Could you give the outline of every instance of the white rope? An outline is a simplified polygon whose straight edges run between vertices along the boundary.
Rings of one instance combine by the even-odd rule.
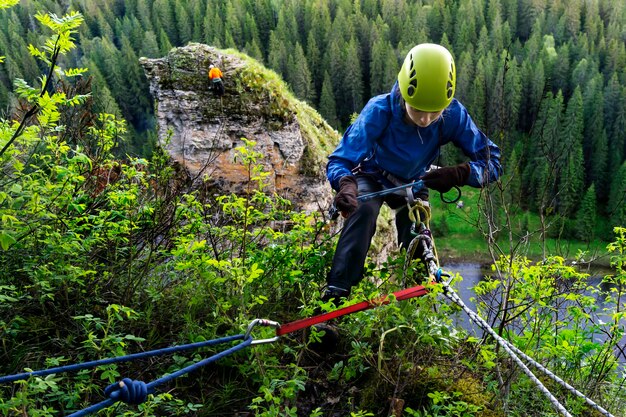
[[[447,287],[444,295],[457,304],[466,312],[472,321],[473,321],[490,334],[509,355],[529,378],[536,384],[539,389],[549,400],[556,409],[565,417],[573,417],[558,400],[541,382],[524,363],[512,350],[508,342],[500,336],[480,317],[466,306],[462,300],[456,294],[451,288]]]
[[[527,376],[537,385],[540,390],[560,413],[567,417],[571,417],[571,415],[552,393],[546,388],[519,357],[520,356],[533,366],[541,371],[548,377],[562,386],[574,395],[584,400],[588,405],[607,417],[614,417],[610,412],[606,410],[572,386],[516,347],[512,343],[498,335],[489,324],[476,313],[467,307],[460,297],[449,286],[447,282],[444,282],[444,295],[464,310],[470,319],[490,334],[518,365]],[[430,278],[440,282],[442,274],[435,255],[435,260],[428,260]],[[424,244],[424,250],[427,251],[428,247],[423,239],[418,240]],[[426,236],[427,239],[434,243],[432,237]]]
[[[524,359],[533,366],[541,371],[547,376],[565,388],[574,395],[584,400],[587,404],[607,417],[614,417],[610,412],[606,410],[589,398],[529,356],[505,339],[501,337],[479,316],[474,312],[468,308],[456,293],[451,288],[446,285],[444,294],[463,309],[473,321],[486,331],[490,333],[524,371],[539,387],[542,392],[547,395],[553,405],[564,415],[569,416],[568,412],[531,372],[520,360],[518,355]]]

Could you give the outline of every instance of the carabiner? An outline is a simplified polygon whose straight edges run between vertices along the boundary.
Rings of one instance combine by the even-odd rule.
[[[280,328],[280,324],[274,321],[265,319],[255,319],[249,324],[243,339],[246,340],[251,337],[251,333],[254,327],[258,325],[263,326],[272,327],[278,329]],[[274,336],[276,337],[265,339],[253,340],[250,345],[256,345],[263,344],[272,343],[278,340],[280,336]]]

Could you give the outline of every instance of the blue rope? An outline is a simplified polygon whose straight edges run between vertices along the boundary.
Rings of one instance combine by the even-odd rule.
[[[43,376],[63,372],[75,371],[115,363],[123,362],[143,358],[166,354],[185,350],[196,349],[203,347],[224,343],[236,340],[242,340],[245,335],[235,335],[212,340],[183,345],[170,347],[161,349],[105,359],[70,365],[30,372],[0,377],[0,384],[10,382],[27,379],[32,376]]]
[[[121,383],[115,383],[110,385],[105,389],[105,393],[109,398],[99,403],[77,412],[70,415],[67,417],[83,417],[112,405],[119,401],[122,401],[128,404],[140,404],[144,402],[148,394],[153,393],[155,387],[170,381],[182,375],[186,374],[244,348],[251,345],[253,339],[249,337],[237,345],[228,349],[173,373],[160,378],[147,384],[141,381],[133,381],[128,378],[124,378]],[[242,339],[244,335],[240,335],[236,337]]]

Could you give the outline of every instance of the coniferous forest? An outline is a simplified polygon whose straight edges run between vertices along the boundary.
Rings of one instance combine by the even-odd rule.
[[[89,68],[101,107],[126,119],[134,133],[133,153],[145,153],[153,139],[154,117],[146,80],[137,57],[162,57],[173,47],[193,41],[242,51],[274,70],[288,82],[295,95],[313,105],[330,124],[342,131],[353,113],[358,113],[369,97],[391,90],[406,52],[418,42],[439,42],[453,51],[458,67],[457,98],[466,105],[478,125],[503,148],[508,174],[521,178],[512,193],[524,209],[562,214],[566,218],[594,223],[585,213],[593,212],[609,220],[596,235],[610,239],[612,226],[625,223],[626,146],[626,8],[621,0],[568,1],[528,0],[469,0],[463,1],[387,0],[333,1],[214,0],[44,1],[22,0],[19,6],[1,16],[0,50],[6,51],[7,61],[0,69],[0,102],[5,109],[11,104],[13,79],[35,80],[40,70],[34,58],[23,51],[38,37],[32,15],[43,8],[60,14],[69,9],[80,11],[86,17],[77,37],[78,48],[67,58],[74,64]],[[576,230],[570,230],[565,237],[576,238]]]
[[[0,416],[57,417],[83,411],[97,403],[111,401],[96,416],[380,417],[467,417],[624,416],[626,393],[626,3],[617,0],[0,0]],[[491,268],[472,287],[451,270],[449,287],[427,281],[428,273],[401,248],[392,248],[386,259],[367,260],[363,278],[343,305],[375,299],[371,309],[333,319],[340,332],[335,351],[318,349],[324,333],[307,327],[273,340],[275,328],[249,327],[259,317],[284,324],[337,308],[320,300],[342,222],[330,222],[324,212],[297,212],[289,201],[270,191],[267,168],[253,138],[242,138],[233,161],[247,176],[245,193],[217,193],[206,184],[192,183],[156,141],[156,119],[140,57],[158,58],[191,41],[246,53],[245,61],[280,104],[312,110],[292,97],[307,102],[341,133],[371,96],[390,91],[409,48],[424,41],[444,44],[454,55],[457,68],[457,96],[478,124],[503,150],[504,177],[488,188],[462,192],[477,199],[478,220],[452,222],[460,208],[433,200],[433,236],[450,243],[449,231],[480,234],[480,250],[492,259]],[[600,241],[609,273],[593,277],[581,251],[574,260],[545,246],[548,236],[559,243]],[[532,378],[517,365],[499,337],[555,373]],[[472,293],[473,308],[488,326],[473,325],[449,296],[463,287]],[[422,296],[383,305],[380,296],[424,284]],[[163,382],[139,399],[124,397],[123,386],[136,388],[151,381]],[[193,366],[224,352],[210,342],[224,338],[225,350],[241,339],[241,348],[199,368]],[[33,375],[20,373],[86,363],[94,366]],[[441,166],[464,160],[454,149],[443,149]],[[91,363],[155,351],[161,354],[123,362]],[[525,257],[535,233],[542,241],[541,255]],[[190,366],[193,370],[166,382],[160,381]],[[196,350],[162,350],[202,343]]]

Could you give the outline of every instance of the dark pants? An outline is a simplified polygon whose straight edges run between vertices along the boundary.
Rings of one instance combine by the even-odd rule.
[[[365,260],[373,237],[376,230],[376,221],[383,203],[387,203],[391,209],[397,210],[395,214],[395,223],[398,234],[397,238],[400,246],[407,249],[413,237],[411,230],[412,223],[408,215],[408,207],[404,196],[390,194],[360,203],[356,211],[346,219],[334,256],[332,266],[327,278],[328,285],[350,290],[352,286],[357,285],[363,277]],[[380,183],[370,176],[362,175],[357,175],[358,189],[360,195],[380,191],[384,188]]]
[[[223,82],[220,80],[214,80],[212,83],[214,93],[218,96],[223,96],[225,92],[225,90]]]

